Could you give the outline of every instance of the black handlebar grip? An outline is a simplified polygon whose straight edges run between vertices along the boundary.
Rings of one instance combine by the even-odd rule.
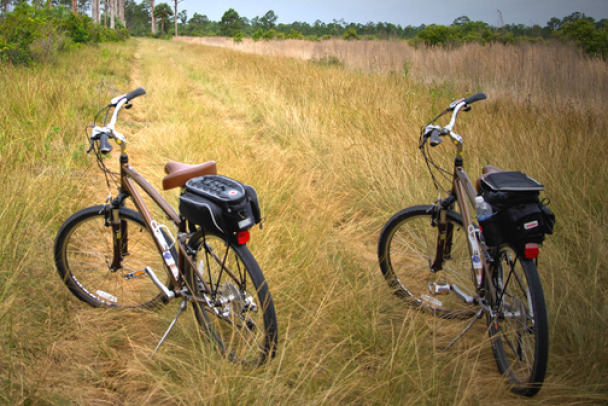
[[[434,129],[431,131],[430,138],[430,143],[431,147],[434,147],[442,143],[443,140],[441,139],[439,130],[438,129]]]
[[[146,92],[144,88],[140,87],[136,89],[127,94],[126,97],[127,101],[129,101],[139,96],[146,94]]]
[[[110,153],[113,149],[108,140],[108,136],[106,133],[102,133],[99,138],[100,144],[100,152],[104,154]]]
[[[481,92],[464,99],[464,102],[468,105],[473,103],[477,101],[487,99],[487,97],[485,93]]]

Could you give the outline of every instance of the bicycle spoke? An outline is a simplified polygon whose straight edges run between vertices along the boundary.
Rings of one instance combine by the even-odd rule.
[[[256,288],[252,273],[257,272],[258,266],[242,255],[249,252],[243,248],[231,245],[219,237],[209,234],[198,247],[199,269],[204,265],[204,276],[210,289],[211,308],[207,303],[198,303],[197,319],[220,351],[230,360],[248,365],[256,365],[265,360],[270,353],[270,346],[274,346],[275,334],[270,330],[266,320],[269,309],[273,312],[273,306],[266,289]],[[197,278],[196,273],[192,272],[188,278]],[[192,286],[200,286],[195,282]]]

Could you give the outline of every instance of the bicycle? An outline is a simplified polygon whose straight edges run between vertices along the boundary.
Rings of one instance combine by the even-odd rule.
[[[539,247],[546,235],[552,233],[555,217],[546,206],[547,200],[539,201],[539,192],[544,189],[542,184],[520,172],[502,170],[490,165],[484,167],[475,189],[463,167],[463,138],[453,131],[459,111],[469,111],[474,102],[486,99],[484,92],[455,101],[444,111],[422,128],[419,145],[432,178],[440,196],[434,204],[413,206],[400,211],[390,218],[381,231],[378,246],[378,257],[382,273],[394,293],[408,304],[444,319],[472,319],[447,347],[446,351],[469,330],[477,320],[485,316],[493,352],[498,368],[513,392],[532,397],[540,390],[547,368],[549,340],[547,315],[542,287],[537,268]],[[453,172],[445,170],[435,163],[430,154],[430,148],[438,146],[447,135],[456,147]],[[474,220],[469,204],[476,207],[490,203],[491,217],[483,219],[478,215],[479,225]],[[444,127],[434,124],[439,118],[451,112],[449,124]],[[440,175],[452,188],[443,190],[449,195],[442,199]]]
[[[218,352],[232,361],[249,366],[257,366],[274,357],[278,340],[277,324],[274,304],[266,281],[258,264],[246,245],[250,238],[249,229],[261,221],[257,196],[254,188],[217,174],[216,162],[211,161],[198,165],[170,162],[166,164],[162,185],[164,190],[180,188],[179,213],[129,164],[126,137],[114,129],[121,108],[130,108],[132,100],[146,93],[142,87],[129,93],[116,97],[96,115],[89,138],[100,168],[104,173],[110,194],[105,204],[88,207],[70,216],[60,228],[55,240],[54,259],[58,273],[67,287],[78,299],[95,307],[154,308],[175,299],[180,299],[179,310],[153,352],[154,356],[187,306],[191,302],[199,329]],[[136,185],[142,189],[168,218],[178,232],[174,238],[168,227],[155,221]],[[113,150],[108,140],[114,140],[120,148],[120,173],[113,172],[105,165],[104,158]],[[105,112],[103,126],[94,125],[98,117]],[[117,188],[117,196],[112,198],[111,180]],[[137,210],[124,206],[129,198]],[[156,274],[163,270],[167,273],[163,281]],[[113,108],[110,123],[107,118]]]

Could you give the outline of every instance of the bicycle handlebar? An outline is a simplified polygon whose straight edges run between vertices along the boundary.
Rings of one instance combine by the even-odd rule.
[[[460,136],[452,132],[459,111],[464,108],[464,111],[468,111],[470,104],[478,101],[487,99],[486,93],[480,92],[466,98],[462,98],[451,103],[447,109],[424,128],[423,135],[420,147],[422,148],[429,138],[431,147],[434,147],[442,143],[441,136],[449,135],[455,141],[461,144],[462,140]],[[449,124],[444,127],[431,124],[444,114],[451,111],[452,115]]]
[[[126,94],[121,95],[116,97],[111,100],[110,105],[115,107],[122,100],[126,99],[126,103],[127,103],[131,100],[139,96],[146,94],[146,92],[144,88],[140,87]]]
[[[139,96],[147,94],[144,88],[140,87],[132,91],[126,95],[127,100],[129,101]]]
[[[90,137],[91,141],[91,148],[89,151],[93,148],[93,143],[95,140],[99,140],[100,153],[110,153],[113,149],[108,140],[112,138],[117,139],[118,144],[122,144],[123,150],[125,150],[124,144],[126,141],[123,135],[114,130],[118,114],[122,107],[131,108],[130,100],[145,94],[147,93],[144,88],[140,87],[130,92],[113,98],[110,103],[106,108],[108,109],[114,106],[114,111],[110,120],[110,123],[103,127],[94,126],[94,127]]]
[[[462,104],[464,104],[464,106],[467,106],[477,101],[487,99],[486,93],[480,92],[471,96],[457,100],[451,103],[448,109],[448,111],[452,111],[458,106]]]
[[[108,140],[108,134],[106,133],[101,133],[99,139],[100,143],[99,146],[100,152],[105,154],[110,153],[113,149]]]
[[[464,99],[464,102],[468,105],[480,100],[484,100],[488,98],[487,97],[485,93],[481,92]]]

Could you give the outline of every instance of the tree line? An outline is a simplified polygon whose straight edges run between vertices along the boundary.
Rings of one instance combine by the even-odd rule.
[[[500,11],[498,15],[500,24],[493,26],[481,21],[473,21],[465,16],[457,17],[450,26],[436,24],[415,26],[403,26],[386,22],[348,23],[341,19],[327,23],[319,20],[311,24],[306,22],[278,23],[278,17],[273,10],[250,19],[239,15],[237,11],[231,8],[227,10],[219,21],[212,21],[205,15],[195,13],[189,19],[187,11],[179,9],[180,0],[169,0],[169,3],[143,0],[139,3],[133,0],[0,0],[0,59],[7,59],[6,54],[15,50],[15,33],[23,35],[24,31],[15,20],[15,14],[31,14],[37,19],[54,21],[57,26],[62,27],[73,42],[113,40],[121,39],[129,35],[165,37],[175,35],[200,36],[228,36],[238,41],[247,36],[254,40],[291,39],[321,40],[336,37],[352,40],[366,39],[370,40],[379,39],[406,40],[415,46],[455,46],[469,42],[490,43],[494,42],[507,43],[549,41],[553,40],[572,41],[592,55],[608,58],[608,18],[597,20],[578,11],[562,18],[553,17],[544,25],[503,24]],[[31,44],[20,45],[23,54]],[[35,41],[38,35],[25,36]],[[31,26],[28,19],[25,26]]]

